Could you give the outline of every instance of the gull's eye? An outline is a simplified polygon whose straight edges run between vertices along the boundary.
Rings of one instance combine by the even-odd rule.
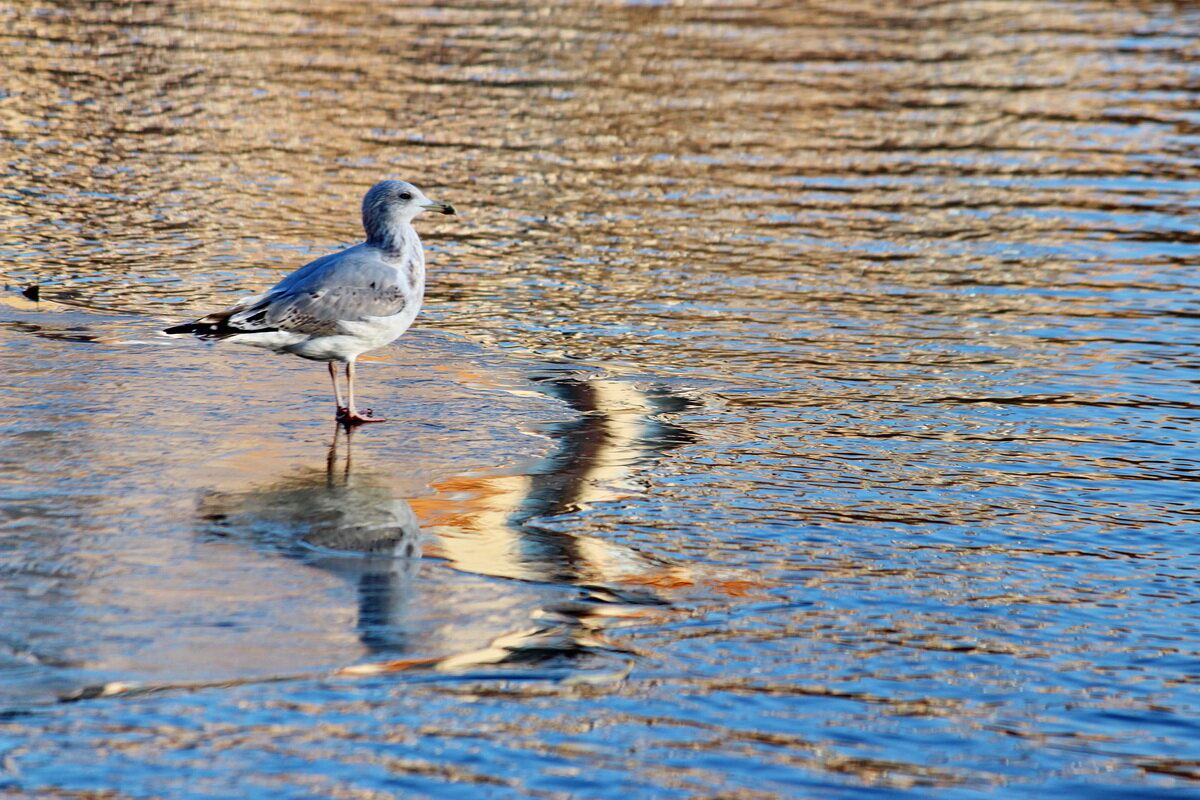
[[[402,200],[407,201],[412,199],[412,194],[408,192],[402,192],[397,196]]]

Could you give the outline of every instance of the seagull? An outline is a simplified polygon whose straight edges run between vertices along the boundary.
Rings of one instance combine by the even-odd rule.
[[[204,340],[226,341],[258,347],[327,363],[336,402],[336,419],[347,426],[384,421],[367,410],[360,414],[354,403],[354,361],[363,353],[391,343],[409,328],[423,303],[425,266],[423,248],[411,221],[426,208],[451,216],[456,213],[451,205],[431,201],[413,184],[399,180],[385,180],[371,187],[362,201],[362,219],[367,241],[312,261],[284,278],[270,290],[195,321],[167,328],[165,335],[192,334]],[[344,398],[334,362],[345,364],[346,393]]]

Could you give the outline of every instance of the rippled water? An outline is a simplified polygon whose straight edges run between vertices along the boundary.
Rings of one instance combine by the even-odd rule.
[[[423,4],[227,0],[210,4],[17,4],[0,12],[0,228],[3,443],[0,456],[0,792],[6,797],[555,797],[628,798],[1195,796],[1200,792],[1200,545],[1196,239],[1199,12],[1186,2],[911,2]],[[158,338],[156,330],[262,288],[307,259],[357,240],[357,201],[383,176],[410,178],[462,215],[420,221],[432,268],[428,306],[414,331],[362,368],[360,393],[392,422],[347,435],[334,432],[324,370],[296,359]]]

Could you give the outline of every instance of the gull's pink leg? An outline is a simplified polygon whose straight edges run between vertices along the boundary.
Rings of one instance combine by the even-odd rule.
[[[336,370],[332,361],[327,363],[329,373],[333,386],[335,396],[336,408],[336,412],[335,416],[340,419],[346,412],[347,408],[343,401],[341,390],[338,381]]]
[[[349,360],[346,364],[347,390],[347,398],[348,404],[343,413],[339,414],[338,418],[343,424],[350,425],[372,422],[385,422],[385,419],[372,416],[370,410],[366,410],[366,415],[359,414],[355,406],[353,385],[354,381],[354,362]]]

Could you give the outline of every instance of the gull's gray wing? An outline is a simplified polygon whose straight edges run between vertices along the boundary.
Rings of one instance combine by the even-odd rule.
[[[332,335],[341,332],[337,323],[398,314],[410,302],[406,290],[397,284],[397,269],[381,259],[378,249],[362,244],[349,249],[311,262],[287,277],[260,298],[229,318],[230,324],[246,331],[282,330],[313,335]]]

